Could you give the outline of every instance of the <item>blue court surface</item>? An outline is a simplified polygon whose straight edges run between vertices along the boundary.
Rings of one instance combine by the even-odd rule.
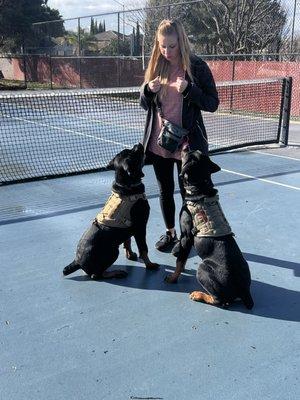
[[[146,166],[144,180],[151,208],[148,230],[148,242],[151,260],[161,264],[158,272],[147,272],[141,263],[126,260],[122,251],[114,267],[126,269],[129,273],[126,279],[94,282],[79,271],[65,278],[61,275],[63,267],[72,261],[78,240],[108,196],[113,177],[112,171],[0,187],[1,299],[0,339],[1,343],[0,381],[1,399],[6,400],[103,400],[157,399],[170,400],[268,400],[295,400],[300,398],[299,366],[300,318],[300,245],[300,176],[299,125],[293,125],[293,146],[229,152],[213,156],[213,160],[223,168],[214,176],[223,209],[236,235],[236,239],[250,266],[252,277],[252,290],[255,306],[250,312],[238,303],[227,310],[189,300],[189,292],[198,288],[195,273],[200,260],[192,252],[185,271],[177,285],[164,284],[164,276],[176,266],[174,256],[155,251],[154,244],[164,230],[159,204],[157,188],[151,166]],[[181,202],[178,190],[176,194],[177,212]]]

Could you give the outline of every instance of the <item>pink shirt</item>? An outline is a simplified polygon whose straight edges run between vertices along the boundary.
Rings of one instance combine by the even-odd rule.
[[[182,106],[183,98],[182,94],[177,91],[176,86],[176,81],[178,77],[184,78],[185,74],[183,68],[178,66],[174,67],[171,66],[169,78],[169,81],[166,88],[166,94],[161,100],[161,96],[159,99],[161,103],[162,111],[164,118],[182,127]],[[162,157],[167,158],[172,158],[176,159],[181,160],[181,150],[177,150],[176,152],[172,153],[164,149],[157,144],[157,140],[162,126],[162,121],[158,111],[155,116],[151,134],[149,141],[149,145],[148,149],[153,153]]]

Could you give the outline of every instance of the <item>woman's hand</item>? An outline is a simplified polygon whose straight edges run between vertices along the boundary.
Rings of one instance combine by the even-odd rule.
[[[188,85],[188,81],[183,78],[179,77],[178,77],[176,81],[176,87],[178,92],[181,93],[186,89]]]
[[[148,83],[148,86],[151,92],[156,93],[160,90],[161,86],[160,79],[159,81],[159,76],[157,77],[153,80]]]

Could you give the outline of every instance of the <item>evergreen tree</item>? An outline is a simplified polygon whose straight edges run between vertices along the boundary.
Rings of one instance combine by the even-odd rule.
[[[15,52],[19,51],[26,46],[40,46],[40,44],[49,41],[48,37],[63,35],[64,31],[62,20],[58,10],[50,8],[47,4],[47,0],[1,0],[0,15],[0,51],[4,51]],[[61,22],[47,25],[48,26],[42,25],[38,26],[36,31],[32,24],[36,22],[47,21],[50,20],[61,20]]]
[[[136,46],[135,45],[136,49],[134,50],[136,50],[136,54],[134,55],[140,55],[141,53],[141,42],[140,27],[139,22],[137,22],[136,31],[136,36],[135,40]]]
[[[97,22],[97,20],[95,24],[93,17],[91,17],[90,32],[91,34],[95,34],[96,26]]]

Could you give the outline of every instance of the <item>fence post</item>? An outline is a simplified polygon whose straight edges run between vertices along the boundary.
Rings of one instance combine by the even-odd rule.
[[[79,85],[80,89],[82,88],[82,84],[81,67],[81,41],[80,24],[80,18],[78,18],[78,60],[79,78]]]
[[[236,40],[238,24],[239,5],[239,0],[236,0],[235,4],[236,10],[236,14],[235,25],[233,43],[233,50],[232,69],[232,75],[231,80],[234,81],[235,79],[235,65],[236,59],[235,57],[237,40]],[[231,86],[230,105],[230,112],[232,112],[233,106],[233,86]]]
[[[118,28],[117,45],[117,75],[118,87],[120,87],[121,78],[120,75],[120,14],[119,11],[117,15],[118,23]]]
[[[52,65],[52,60],[51,53],[49,53],[49,60],[50,76],[50,88],[53,89],[53,80]]]
[[[23,66],[24,84],[25,88],[27,88],[27,72],[26,59],[26,55],[27,54],[23,53]]]
[[[231,87],[230,96],[230,111],[231,113],[233,109],[233,105],[234,89],[233,84]],[[232,60],[232,73],[231,80],[234,81],[235,79],[235,54],[233,54],[232,57],[233,57]]]
[[[284,146],[288,145],[289,128],[290,118],[291,107],[292,87],[292,77],[287,77],[289,78],[285,78],[285,84],[284,95],[283,108],[282,129],[281,142]]]
[[[297,0],[294,0],[294,4],[293,17],[292,27],[291,40],[290,49],[290,53],[293,53],[294,36],[295,20],[296,16]]]

